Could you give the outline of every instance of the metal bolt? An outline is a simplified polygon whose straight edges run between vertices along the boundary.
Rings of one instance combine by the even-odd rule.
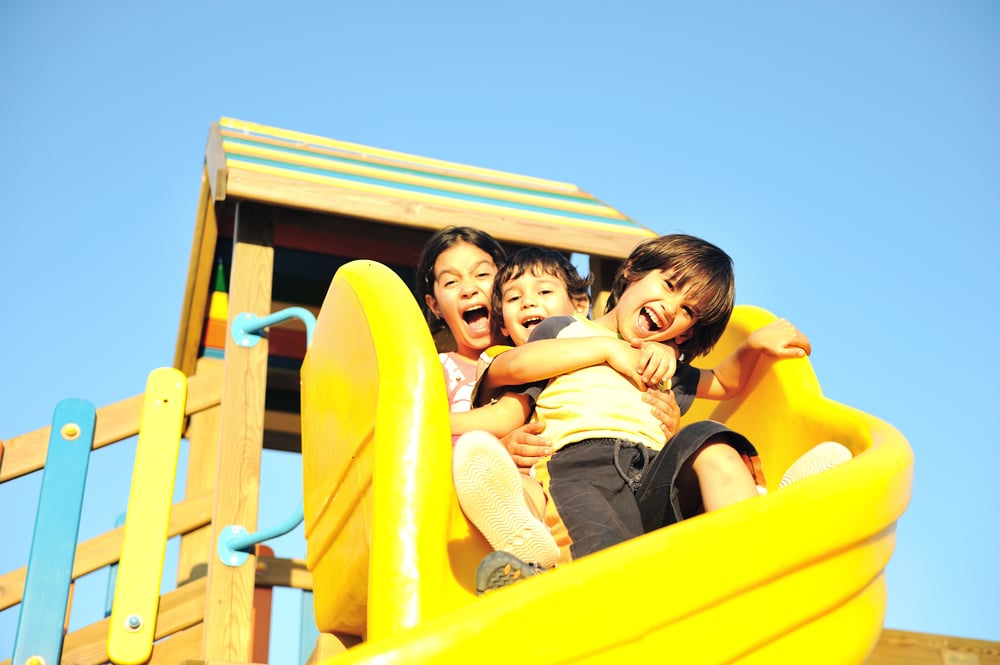
[[[61,429],[61,436],[67,440],[75,440],[80,436],[81,432],[80,427],[75,423],[66,423]]]
[[[135,632],[141,629],[143,624],[142,619],[139,615],[131,615],[125,619],[125,626],[128,631]]]
[[[45,665],[45,660],[42,656],[33,655],[25,660],[25,665]]]

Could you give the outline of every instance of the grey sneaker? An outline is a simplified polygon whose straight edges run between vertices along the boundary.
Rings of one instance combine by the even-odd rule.
[[[494,551],[484,557],[477,568],[476,577],[476,586],[477,594],[481,595],[486,592],[505,587],[525,577],[533,576],[545,569],[537,564],[525,562],[505,551]]]
[[[852,459],[853,455],[847,447],[837,442],[828,441],[819,444],[808,451],[800,457],[791,465],[782,478],[779,484],[779,489],[806,477],[815,475]]]

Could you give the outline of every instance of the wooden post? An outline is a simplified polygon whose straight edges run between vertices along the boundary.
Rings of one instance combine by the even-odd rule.
[[[268,352],[266,337],[252,348],[242,348],[227,334],[223,379],[215,496],[202,649],[204,659],[247,663],[251,660],[252,605],[256,558],[252,556],[240,566],[232,567],[223,564],[214,550],[221,531],[230,526],[239,526],[250,532],[256,531]],[[274,261],[273,222],[270,210],[242,202],[237,206],[229,301],[229,327],[237,314],[248,313],[263,316],[269,314]]]
[[[186,433],[189,442],[185,489],[185,499],[194,499],[211,493],[216,480],[217,461],[219,444],[219,426],[221,406],[216,406],[191,415]],[[177,584],[182,585],[206,576],[208,558],[215,552],[211,541],[212,533],[211,524],[181,536],[178,559]],[[204,372],[208,366],[216,366],[224,361],[212,358],[200,358],[197,362],[197,373]]]

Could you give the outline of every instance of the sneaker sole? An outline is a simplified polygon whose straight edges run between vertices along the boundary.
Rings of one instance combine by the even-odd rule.
[[[476,574],[476,585],[477,593],[481,594],[510,585],[524,578],[529,577],[541,572],[537,567],[522,561],[507,552],[501,551],[496,551],[487,555],[478,566]]]
[[[782,478],[779,484],[779,489],[807,477],[815,475],[850,460],[853,456],[849,449],[837,442],[828,441],[820,444],[811,449],[791,465]]]
[[[493,436],[483,432],[471,432],[460,437],[453,450],[453,475],[456,492],[463,511],[495,550],[508,552],[523,561],[536,563],[545,568],[555,566],[559,559],[559,548],[544,523],[538,520],[528,507],[519,471],[503,445]]]

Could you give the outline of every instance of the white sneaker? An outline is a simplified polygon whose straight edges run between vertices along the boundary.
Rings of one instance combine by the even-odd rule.
[[[452,463],[454,484],[462,510],[495,550],[505,551],[524,561],[548,568],[557,564],[559,557],[559,548],[545,524],[536,517],[530,508],[518,469],[504,446],[490,434],[479,430],[463,434],[454,445]]]
[[[815,475],[852,459],[853,455],[848,448],[837,442],[828,441],[819,444],[808,451],[794,462],[785,473],[779,484],[779,489],[806,477]]]

